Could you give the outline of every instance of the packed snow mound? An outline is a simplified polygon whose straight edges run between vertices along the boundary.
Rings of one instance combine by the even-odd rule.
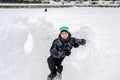
[[[63,80],[120,80],[119,73],[120,75],[120,68],[119,70],[120,64],[120,49],[119,51],[120,46],[119,42],[120,26],[119,22],[120,16],[119,17],[120,12],[119,8],[100,8],[102,9],[96,8],[68,8],[54,9],[50,8],[46,14],[43,9],[6,9],[1,9],[0,12],[2,13],[0,16],[1,23],[0,24],[0,37],[1,35],[0,44],[0,80],[46,80],[47,76],[49,73],[49,71],[47,63],[47,59],[49,55],[50,55],[49,50],[54,39],[58,37],[59,31],[58,27],[62,25],[66,25],[70,26],[70,31],[72,34],[72,36],[79,39],[84,38],[88,41],[87,42],[85,46],[81,46],[78,48],[73,48],[71,55],[71,56],[65,58],[63,62],[64,69],[63,72],[62,76]],[[9,15],[8,13],[9,10]],[[111,19],[112,16],[112,21]]]
[[[3,80],[39,80],[43,80],[46,78],[46,74],[48,73],[46,60],[49,55],[49,50],[51,43],[52,37],[52,33],[54,29],[52,28],[52,24],[46,21],[45,19],[41,18],[36,22],[32,23],[29,22],[28,17],[22,17],[22,18],[17,17],[12,21],[11,25],[2,26],[0,29],[0,33],[1,37],[0,42],[1,46],[0,44],[0,79]]]

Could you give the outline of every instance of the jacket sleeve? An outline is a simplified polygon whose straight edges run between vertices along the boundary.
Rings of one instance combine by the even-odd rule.
[[[65,55],[63,51],[58,51],[57,48],[57,42],[58,41],[54,40],[50,49],[50,53],[53,57],[58,58],[65,57]]]
[[[81,39],[73,38],[73,45],[75,48],[80,46],[78,45],[85,45],[86,44],[86,40],[85,39]]]
[[[50,49],[50,53],[51,55],[55,53],[57,53],[57,47],[56,40],[54,40]]]

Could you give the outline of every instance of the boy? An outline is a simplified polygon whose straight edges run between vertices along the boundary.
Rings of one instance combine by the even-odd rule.
[[[63,66],[61,64],[65,57],[70,55],[71,54],[71,50],[74,46],[76,48],[80,46],[78,45],[85,45],[86,41],[85,39],[77,39],[73,37],[71,37],[71,33],[67,30],[70,29],[66,26],[64,26],[60,28],[60,33],[58,38],[54,40],[50,49],[51,56],[50,54],[50,56],[47,60],[49,68],[51,72],[48,76],[48,80],[53,80],[53,79],[57,74],[61,75],[63,68]]]

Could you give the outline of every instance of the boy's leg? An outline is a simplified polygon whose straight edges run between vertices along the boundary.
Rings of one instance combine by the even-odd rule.
[[[56,62],[52,56],[50,56],[47,60],[49,68],[51,72],[51,74],[57,74],[57,73],[56,64],[55,66]]]
[[[56,62],[56,61],[51,55],[47,60],[49,68],[51,72],[48,76],[48,80],[53,80],[53,78],[57,75]]]
[[[63,66],[61,65],[60,64],[57,68],[57,72],[61,74],[63,70]]]
[[[57,63],[57,72],[61,74],[63,70],[63,66],[61,64],[63,60],[63,58],[61,59],[59,59]]]

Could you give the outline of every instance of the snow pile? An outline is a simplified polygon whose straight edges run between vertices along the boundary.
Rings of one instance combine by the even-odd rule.
[[[13,25],[9,25],[3,26],[0,28],[0,34],[1,36],[0,45],[1,43],[0,48],[0,79],[3,80],[32,80],[36,79],[44,80],[46,77],[48,72],[47,68],[46,59],[49,55],[49,51],[51,40],[51,35],[53,28],[51,28],[52,25],[48,22],[43,19],[43,18],[38,20],[38,21],[34,23],[30,23],[27,19],[27,17],[23,18],[18,18],[13,21],[13,23],[9,23]],[[51,27],[48,27],[49,26]]]
[[[119,40],[120,40],[119,36],[120,32],[118,31],[120,30],[119,26],[120,26],[119,22],[120,16],[117,14],[120,14],[120,10],[116,8],[117,9],[108,8],[110,9],[104,8],[101,9],[97,8],[66,8],[64,9],[49,9],[47,13],[43,13],[42,9],[27,9],[29,10],[23,9],[8,10],[1,9],[0,13],[5,13],[0,15],[0,21],[1,19],[0,28],[0,37],[1,35],[0,44],[0,80],[46,80],[46,78],[49,73],[49,71],[47,63],[47,58],[49,55],[49,49],[52,43],[52,42],[57,36],[59,34],[58,29],[59,28],[55,26],[60,26],[64,24],[66,24],[70,25],[71,32],[73,37],[80,38],[84,38],[87,40],[87,44],[85,46],[81,46],[78,48],[72,50],[72,53],[70,57],[66,57],[63,63],[64,67],[63,76],[63,80],[120,80],[119,73],[120,75],[120,68],[119,70],[120,64],[120,52],[119,47],[120,49]],[[9,13],[9,15],[7,11],[11,12]],[[87,25],[88,26],[83,26],[83,25]],[[40,17],[43,16],[44,14],[44,17]],[[113,21],[111,19],[112,17]]]

